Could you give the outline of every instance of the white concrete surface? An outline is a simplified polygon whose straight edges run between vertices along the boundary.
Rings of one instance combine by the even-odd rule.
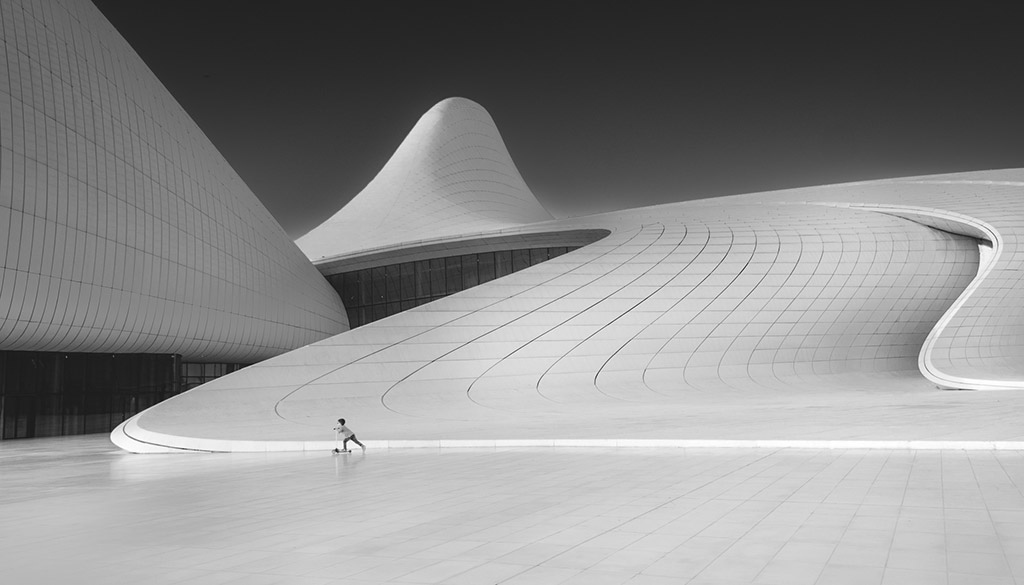
[[[358,422],[365,438],[383,441],[643,440],[924,441],[966,440],[986,442],[1020,440],[1019,430],[990,424],[984,410],[999,402],[1020,413],[1020,398],[964,398],[956,410],[922,416],[921,409],[942,409],[959,400],[935,392],[935,387],[981,390],[1024,390],[1024,274],[1016,241],[1024,225],[1024,171],[996,171],[876,181],[683,202],[571,219],[529,222],[539,207],[519,178],[489,116],[475,103],[453,98],[428,111],[370,187],[308,237],[317,244],[305,250],[326,269],[401,257],[402,249],[419,256],[541,233],[549,240],[561,233],[609,234],[566,255],[257,364],[149,409],[111,435],[122,448],[139,452],[179,449],[241,451],[300,449],[320,441],[338,416]],[[861,429],[856,420],[877,406],[890,423],[880,432],[873,420]],[[482,186],[503,182],[494,176],[516,179],[497,191]],[[978,427],[966,438],[963,417]],[[475,212],[500,209],[498,216]]]
[[[339,415],[354,421],[365,438],[382,441],[642,440],[913,441],[1018,441],[1021,433],[993,410],[1021,413],[1020,398],[942,395],[933,386],[987,390],[1024,390],[1024,253],[1018,242],[1024,226],[1024,170],[989,171],[884,180],[686,202],[571,219],[551,220],[520,177],[489,114],[471,100],[447,99],[426,113],[372,184],[315,233],[317,260],[399,257],[402,249],[471,249],[469,242],[574,232],[610,234],[569,254],[359,329],[323,339],[347,328],[341,302],[191,120],[98,10],[87,2],[2,0],[0,9],[0,229],[0,350],[178,353],[191,360],[254,361],[304,346],[146,410],[113,434],[126,450],[293,450],[320,441]]]
[[[921,372],[934,382],[954,387],[985,389],[1024,389],[1024,315],[1018,310],[1024,294],[1024,272],[1020,268],[1024,253],[1019,246],[1024,219],[1021,209],[1024,191],[1024,169],[1005,169],[896,179],[737,197],[739,201],[757,200],[766,203],[808,203],[843,206],[901,217],[948,232],[966,235],[986,241],[987,260],[983,269],[950,310],[936,325],[922,349],[920,360]]]
[[[0,442],[0,562],[5,583],[33,583],[319,585],[417,584],[796,585],[1010,585],[1024,581],[1024,459],[1020,452],[986,451],[556,448],[374,450],[335,457],[328,452],[253,454],[132,455],[112,448],[102,436]]]
[[[358,423],[367,439],[645,439],[743,439],[736,433],[750,432],[756,440],[848,439],[861,435],[845,411],[902,402],[916,410],[950,403],[916,368],[924,340],[978,273],[977,242],[888,215],[819,205],[672,205],[575,220],[574,227],[606,227],[612,235],[564,256],[255,365],[149,409],[114,433],[119,446],[143,452],[155,445],[204,450],[265,450],[319,440],[339,416]],[[950,430],[915,411],[886,411],[894,419],[885,438],[868,433],[869,439],[942,440]],[[974,416],[970,406],[1017,398],[969,398],[961,412],[942,413],[951,421]],[[998,428],[987,426],[971,440],[1016,440]],[[689,424],[692,413],[703,423]]]
[[[187,360],[251,363],[347,330],[347,318],[339,298],[189,116],[96,7],[86,0],[0,1],[0,350],[180,354]]]

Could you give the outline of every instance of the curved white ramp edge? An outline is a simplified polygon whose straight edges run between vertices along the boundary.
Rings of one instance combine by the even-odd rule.
[[[961,234],[978,240],[980,252],[978,274],[937,323],[924,342],[919,355],[919,368],[924,376],[939,386],[955,389],[990,390],[1012,390],[1022,388],[1019,382],[1001,383],[981,378],[969,378],[945,373],[933,358],[933,350],[942,343],[941,339],[948,325],[976,291],[982,286],[992,270],[997,266],[1004,249],[1003,237],[993,226],[979,219],[939,209],[893,204],[883,205],[861,204],[843,204],[847,207],[901,217],[944,231]]]
[[[1017,236],[1024,224],[1024,171],[1000,171],[873,181],[684,202],[578,218],[549,220],[518,178],[487,113],[467,100],[447,100],[424,117],[371,185],[310,237],[304,250],[323,264],[389,258],[427,242],[456,242],[464,250],[475,241],[535,232],[601,231],[610,235],[565,255],[256,364],[150,408],[122,427],[120,440],[136,449],[167,448],[216,451],[320,450],[336,417],[349,419],[361,439],[382,445],[605,445],[650,444],[707,445],[722,441],[765,446],[853,445],[898,448],[932,445],[995,448],[1024,439],[1012,413],[1024,411],[1024,398],[1011,393],[960,393],[937,391],[936,385],[970,389],[1024,388],[1024,252],[1017,252]],[[499,196],[485,185],[506,181]],[[992,243],[982,256],[978,239]]]
[[[135,421],[135,416],[118,425],[111,433],[110,438],[114,445],[128,452],[142,454],[195,452],[196,450],[172,447],[156,442],[147,442],[136,436],[148,437],[148,433],[139,431]],[[162,441],[158,436],[149,437],[153,441]]]
[[[957,450],[1024,451],[1024,441],[974,441],[952,440],[939,441],[917,440],[756,440],[692,439],[571,439],[419,440],[378,440],[363,440],[369,452],[384,449],[454,449],[585,448],[616,449],[626,448],[727,449],[772,449],[899,450]],[[126,451],[139,454],[202,452],[242,453],[261,452],[290,452],[299,451],[329,453],[336,449],[336,443],[329,441],[306,441],[298,445],[291,442],[270,442],[260,443],[240,441],[222,443],[220,452],[210,449],[196,450],[174,449],[131,440],[116,439],[112,436],[114,444]]]
[[[1024,170],[1010,169],[857,183],[746,196],[739,198],[837,205],[899,216],[942,230],[979,239],[985,252],[977,277],[938,323],[922,348],[920,363],[922,374],[943,387],[978,390],[1024,390],[1024,313],[1019,308],[1024,302],[1024,254],[1019,243],[1024,222]]]
[[[148,443],[215,451],[322,450],[325,432],[339,415],[354,421],[361,440],[388,445],[514,445],[520,435],[554,445],[589,444],[616,428],[616,441],[685,441],[679,445],[706,445],[708,441],[738,441],[747,446],[773,441],[800,446],[824,444],[892,447],[970,441],[985,445],[1014,440],[1012,431],[973,429],[972,409],[959,407],[925,418],[917,410],[924,400],[938,407],[965,397],[936,391],[915,368],[924,340],[979,273],[977,241],[886,213],[832,205],[798,205],[731,199],[724,204],[686,203],[557,222],[564,228],[606,229],[611,235],[564,256],[258,364],[184,394],[141,414],[129,435]],[[740,431],[699,432],[724,411]],[[829,421],[824,427],[806,416],[806,408]],[[691,425],[694,413],[702,413],[704,427]]]

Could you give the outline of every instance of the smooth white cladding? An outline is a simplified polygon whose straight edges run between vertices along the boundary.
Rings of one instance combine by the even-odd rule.
[[[475,241],[593,230],[610,235],[557,258],[263,362],[157,405],[121,425],[111,439],[128,450],[190,449],[236,451],[324,448],[326,431],[338,415],[357,422],[362,438],[432,440],[598,439],[627,423],[634,434],[616,438],[685,439],[688,408],[714,409],[729,424],[729,404],[760,405],[765,397],[790,396],[807,408],[808,398],[841,391],[845,397],[870,395],[877,385],[913,396],[911,408],[940,386],[981,389],[1024,389],[1024,258],[1017,241],[1024,228],[1024,171],[1015,170],[887,180],[693,201],[571,219],[526,223],[523,217],[498,221],[487,231],[453,204],[448,181],[415,180],[412,190],[368,188],[336,217],[316,230],[322,266],[399,256],[402,250],[470,249]],[[407,140],[380,176],[410,168],[429,178],[442,168],[430,123],[412,133],[429,144],[423,149]],[[899,417],[888,411],[910,440],[935,436],[936,428],[916,414]],[[361,213],[374,228],[353,241],[343,239],[336,218],[355,223]],[[414,209],[418,200],[437,212],[391,215],[391,208]],[[779,424],[800,424],[790,413]]]
[[[360,422],[360,436],[491,439],[516,439],[517,429],[530,428],[530,438],[602,437],[602,429],[648,417],[663,436],[691,407],[697,396],[739,394],[748,400],[788,393],[827,393],[837,388],[869,388],[873,384],[926,384],[916,365],[926,337],[978,274],[978,242],[887,214],[824,205],[752,203],[731,199],[691,202],[554,222],[565,229],[608,229],[610,236],[558,258],[267,361],[173,399],[139,415],[113,434],[116,443],[131,450],[153,449],[139,441],[188,449],[247,450],[313,448],[336,413]]]
[[[84,1],[3,2],[0,6],[0,259],[0,350],[179,353],[189,359],[256,361],[348,329],[340,299],[144,63],[94,6]]]
[[[463,98],[450,98],[440,102],[423,115],[377,176],[355,197],[330,219],[297,240],[299,246],[314,263],[349,253],[447,236],[456,236],[523,225],[551,218],[525,184],[510,156],[490,115],[479,104]]]
[[[768,203],[806,203],[847,207],[903,218],[949,232],[966,235],[983,241],[988,257],[977,277],[948,313],[937,323],[921,351],[919,361],[922,373],[937,384],[954,388],[979,389],[1024,389],[1024,250],[1021,239],[1024,234],[1024,169],[1007,169],[905,178],[742,196],[736,200],[755,200]]]

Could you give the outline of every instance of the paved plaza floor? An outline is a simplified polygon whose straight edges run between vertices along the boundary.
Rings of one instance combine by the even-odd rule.
[[[102,435],[0,442],[0,565],[5,583],[206,584],[429,584],[775,584],[779,585],[876,584],[1011,584],[1024,582],[1024,451],[940,450],[549,448],[515,449],[376,449],[344,455],[328,453],[132,455],[118,450]]]

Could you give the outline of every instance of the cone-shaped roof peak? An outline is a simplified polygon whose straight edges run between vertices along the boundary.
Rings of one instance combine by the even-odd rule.
[[[483,107],[469,99],[454,97],[440,101],[423,115],[376,177],[355,197],[332,217],[296,241],[311,260],[316,261],[358,251],[420,240],[512,227],[551,218],[525,184],[504,144],[492,118]]]

